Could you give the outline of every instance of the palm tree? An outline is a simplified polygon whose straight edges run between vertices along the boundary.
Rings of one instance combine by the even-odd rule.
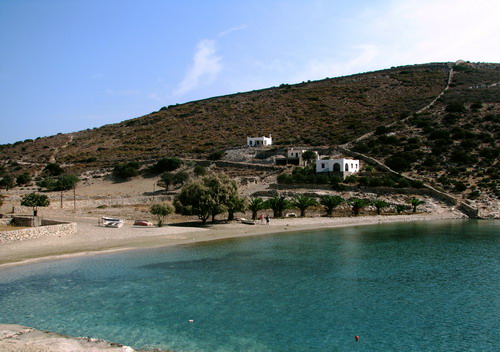
[[[247,204],[246,203],[246,199],[235,193],[230,196],[227,203],[228,218],[228,222],[234,220],[234,214],[240,212],[244,212],[246,209]]]
[[[288,209],[291,207],[291,203],[283,196],[277,196],[267,200],[267,207],[268,207],[273,210],[274,216],[274,218],[281,218],[283,213],[283,210]]]
[[[367,200],[353,197],[348,200],[348,203],[351,205],[353,213],[355,216],[359,215],[359,212],[362,211],[360,210],[371,203]]]
[[[324,206],[327,214],[327,216],[332,216],[333,210],[345,200],[340,196],[336,195],[324,195],[320,197],[320,204]]]
[[[408,208],[407,207],[407,206],[403,204],[396,204],[395,207],[398,214],[399,214]]]
[[[298,195],[293,198],[292,202],[293,206],[294,206],[300,209],[300,215],[301,217],[305,217],[305,212],[308,207],[314,206],[318,204],[316,200],[310,197],[303,195]]]
[[[252,220],[256,220],[258,211],[265,209],[267,205],[266,202],[264,202],[262,198],[258,197],[254,198],[251,198],[251,199],[248,205],[248,209],[252,211]]]
[[[425,201],[421,200],[417,198],[414,197],[407,201],[412,205],[413,209],[413,213],[416,213],[417,209],[417,205],[418,206],[422,204],[425,204]]]
[[[387,207],[390,205],[389,203],[385,201],[380,199],[377,199],[371,202],[373,206],[375,206],[377,214],[380,215],[382,209]]]

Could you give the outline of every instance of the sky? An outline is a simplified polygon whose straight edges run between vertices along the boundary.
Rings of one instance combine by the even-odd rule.
[[[170,105],[252,90],[371,71],[403,65],[463,60],[475,62],[500,62],[500,0],[187,0],[0,0],[0,144],[88,129],[141,116]]]

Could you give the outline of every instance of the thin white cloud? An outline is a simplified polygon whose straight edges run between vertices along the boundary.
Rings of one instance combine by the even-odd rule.
[[[174,96],[181,96],[200,87],[208,85],[213,82],[221,70],[222,70],[221,57],[216,55],[216,42],[213,40],[203,40],[198,43],[196,51],[193,58],[193,63],[182,81],[174,92]]]
[[[242,30],[247,28],[247,25],[240,25],[242,26],[233,27],[227,30],[223,31],[218,34],[218,37],[223,37],[233,32]]]
[[[305,68],[295,75],[294,80],[295,82],[300,81],[322,79],[328,77],[336,77],[371,70],[374,64],[381,53],[381,49],[373,44],[354,45],[344,56],[349,57],[344,61],[339,61],[338,59],[332,58],[315,59],[308,62]]]

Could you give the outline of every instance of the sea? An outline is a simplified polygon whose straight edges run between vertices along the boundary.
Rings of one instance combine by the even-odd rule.
[[[140,349],[159,348],[176,352],[287,351],[500,351],[500,221],[453,220],[449,221],[397,223],[274,234],[162,248],[134,250],[44,261],[28,265],[11,266],[0,269],[0,323],[19,324],[72,336],[101,338]]]

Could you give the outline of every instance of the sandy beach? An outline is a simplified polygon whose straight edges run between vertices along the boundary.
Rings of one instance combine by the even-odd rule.
[[[419,214],[343,217],[316,217],[272,219],[269,225],[263,224],[249,225],[236,221],[228,223],[207,224],[201,227],[201,222],[184,223],[180,226],[172,224],[161,227],[142,227],[132,226],[132,221],[127,221],[122,228],[109,228],[98,226],[97,219],[93,217],[58,216],[60,220],[76,222],[78,230],[76,234],[72,235],[56,237],[45,237],[21,241],[15,241],[4,243],[0,246],[0,269],[4,266],[60,257],[76,255],[87,255],[100,252],[153,247],[178,245],[237,237],[263,235],[273,233],[316,229],[367,225],[384,223],[418,221],[430,221],[461,218],[460,214],[453,212],[441,212],[437,214],[423,213]]]
[[[432,221],[462,218],[460,214],[451,212],[428,213],[414,214],[326,218],[322,217],[271,219],[270,225],[263,224],[249,225],[239,222],[208,224],[201,226],[199,222],[185,223],[181,226],[169,225],[162,227],[134,227],[130,220],[121,228],[107,228],[98,226],[96,217],[49,214],[47,216],[77,223],[77,234],[58,237],[45,237],[22,241],[15,241],[4,243],[0,246],[0,270],[6,266],[30,264],[43,260],[80,255],[93,255],[105,252],[141,248],[181,245],[239,237],[265,235],[266,234],[317,229],[368,225],[397,222]],[[96,339],[67,337],[56,333],[46,332],[18,325],[0,324],[0,350],[8,352],[55,352],[78,351],[135,351],[129,347]]]

